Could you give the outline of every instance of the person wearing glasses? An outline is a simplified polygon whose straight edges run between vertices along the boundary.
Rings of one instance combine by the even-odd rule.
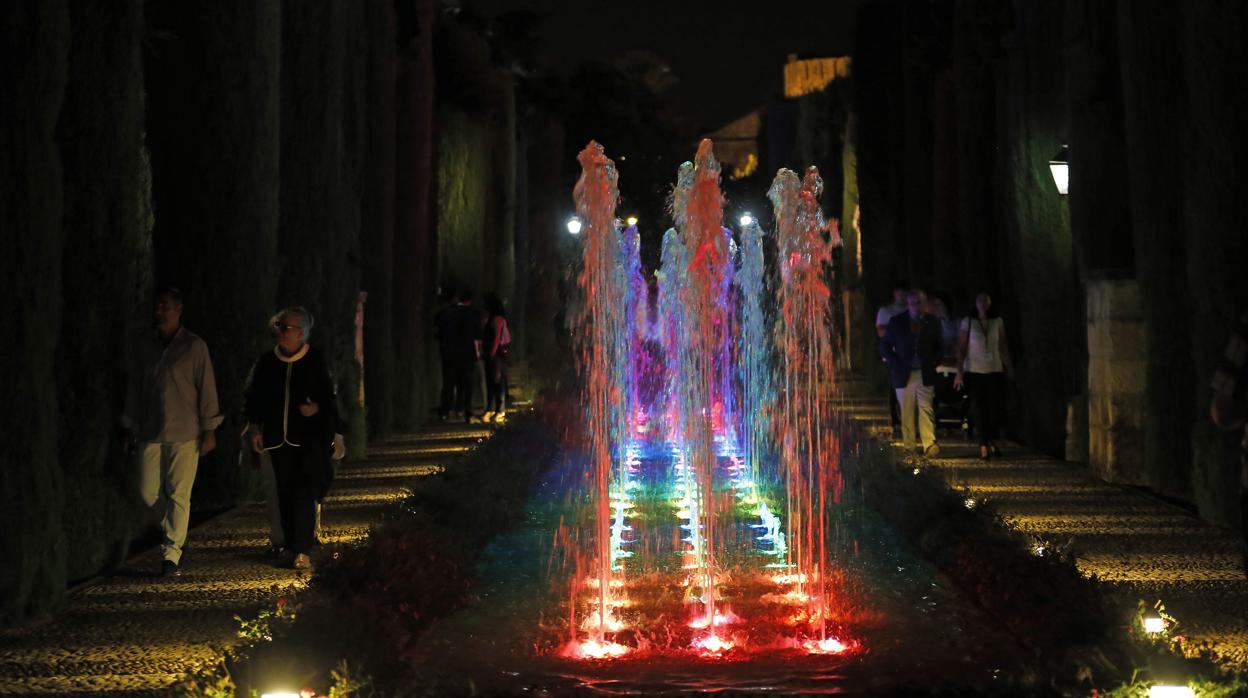
[[[271,460],[275,479],[286,560],[296,569],[307,570],[311,568],[310,550],[315,541],[316,504],[327,492],[333,477],[331,458],[339,458],[343,449],[340,422],[333,379],[323,354],[307,342],[313,326],[313,316],[303,307],[290,307],[279,312],[272,326],[277,346],[259,357],[253,367],[244,394],[250,444],[255,452],[267,454]]]
[[[212,451],[216,447],[215,430],[224,419],[219,409],[214,373],[206,342],[181,325],[183,306],[180,291],[168,286],[156,292],[154,307],[154,329],[142,337],[135,348],[122,423],[128,446],[137,438],[140,460],[140,491],[143,502],[160,516],[163,535],[161,574],[179,577],[189,521],[190,499],[200,457]]]

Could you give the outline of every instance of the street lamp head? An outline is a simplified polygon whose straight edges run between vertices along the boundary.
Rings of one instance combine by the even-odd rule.
[[[567,221],[567,230],[572,235],[579,235],[582,229],[582,223],[579,218],[574,216]]]
[[[1068,163],[1067,159],[1068,147],[1064,144],[1059,151],[1049,162],[1049,166],[1059,194],[1063,196],[1068,195]]]

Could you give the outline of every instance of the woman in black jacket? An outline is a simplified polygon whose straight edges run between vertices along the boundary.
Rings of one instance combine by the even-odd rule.
[[[341,446],[339,419],[333,380],[323,355],[306,341],[313,326],[312,315],[302,308],[297,307],[281,310],[272,326],[278,345],[256,359],[245,392],[245,409],[252,447],[257,453],[268,452],[273,464],[284,539],[295,569],[309,569],[311,565],[309,554],[314,538],[316,502],[325,495],[332,480],[331,458]]]

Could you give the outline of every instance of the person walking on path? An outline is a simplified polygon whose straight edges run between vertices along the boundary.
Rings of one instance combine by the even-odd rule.
[[[1240,507],[1243,567],[1248,577],[1248,424],[1244,423],[1248,404],[1248,325],[1248,311],[1240,318],[1230,338],[1212,379],[1213,397],[1210,411],[1212,420],[1218,427],[1228,430],[1245,428],[1241,443],[1241,456],[1239,485]]]
[[[215,430],[224,419],[219,409],[214,372],[206,343],[181,325],[183,306],[180,291],[166,287],[155,294],[154,331],[144,335],[135,348],[126,405],[122,416],[123,426],[129,433],[127,441],[138,438],[140,460],[140,491],[143,502],[160,516],[162,533],[162,575],[179,576],[189,521],[191,494],[200,458],[216,447]]]
[[[906,300],[909,285],[905,282],[899,282],[894,284],[892,291],[892,302],[882,306],[878,309],[876,317],[877,340],[882,342],[887,332],[889,321],[894,317],[907,311]],[[895,433],[901,425],[900,416],[900,409],[895,392],[891,387],[890,381],[889,399],[891,424]],[[887,365],[888,359],[884,357],[884,361]]]
[[[486,384],[486,402],[483,422],[500,421],[505,420],[505,407],[507,384],[507,358],[510,353],[511,338],[509,325],[502,299],[493,292],[483,295],[483,302],[487,316],[482,339],[482,351],[485,364]]]
[[[438,333],[444,359],[448,364],[453,391],[443,389],[440,416],[444,422],[448,418],[453,404],[457,403],[461,409],[465,423],[472,423],[472,411],[473,381],[476,362],[480,357],[480,345],[483,321],[481,314],[472,305],[472,291],[464,287],[457,295],[455,304],[445,310],[439,317]]]
[[[995,441],[1000,431],[1004,408],[1005,374],[1012,366],[1002,319],[996,315],[989,293],[981,292],[976,296],[974,311],[960,322],[957,364],[958,373],[955,379],[955,388],[960,389],[965,385],[970,397],[974,427],[979,437],[979,453],[981,461],[1000,454]]]
[[[313,326],[312,315],[299,306],[282,310],[273,326],[277,341],[273,350],[262,354],[254,364],[244,394],[251,446],[256,453],[267,452],[272,462],[287,558],[296,569],[311,568],[310,550],[315,541],[316,504],[327,492],[333,477],[331,457],[339,457],[344,449],[332,376],[322,354],[306,342]]]
[[[933,401],[934,388],[937,378],[936,368],[941,358],[940,331],[939,324],[934,318],[924,313],[925,299],[921,291],[911,290],[906,298],[907,312],[894,316],[889,322],[884,336],[880,341],[880,353],[890,368],[890,377],[901,409],[902,441],[907,450],[914,449],[916,426],[921,440],[920,453],[930,457],[938,456],[940,449],[935,437],[935,419]]]

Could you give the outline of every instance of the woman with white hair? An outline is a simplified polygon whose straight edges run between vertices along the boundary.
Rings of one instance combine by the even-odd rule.
[[[277,488],[284,540],[291,563],[296,569],[311,569],[310,549],[314,542],[316,503],[328,490],[333,474],[331,457],[341,445],[340,425],[332,376],[323,355],[307,342],[313,325],[312,315],[302,307],[290,307],[278,313],[272,326],[277,342],[276,347],[257,358],[245,391],[245,413],[248,420],[251,446],[258,453],[267,452],[272,462]]]

